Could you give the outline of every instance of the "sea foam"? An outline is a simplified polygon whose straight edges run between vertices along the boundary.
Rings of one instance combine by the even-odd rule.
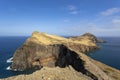
[[[12,63],[13,61],[12,62],[13,57],[9,58],[6,62],[8,63]]]
[[[9,65],[6,69],[7,70],[17,71],[17,69],[11,69]]]
[[[11,70],[10,66],[9,66],[5,69],[7,70]]]

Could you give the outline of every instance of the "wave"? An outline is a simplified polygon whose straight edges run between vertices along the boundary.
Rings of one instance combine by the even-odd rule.
[[[8,70],[17,71],[17,69],[14,69],[14,70],[9,67],[11,66],[9,66],[5,69]]]
[[[7,70],[12,70],[9,65],[6,69]]]
[[[11,58],[10,58],[5,62],[10,63],[14,62],[13,61],[12,62],[13,58],[12,56]]]

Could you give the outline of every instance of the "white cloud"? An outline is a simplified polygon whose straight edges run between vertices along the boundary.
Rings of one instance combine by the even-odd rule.
[[[120,24],[120,19],[114,19],[112,22],[115,24]]]
[[[71,11],[70,14],[78,14],[78,11]]]
[[[70,22],[70,20],[68,19],[64,19],[63,22]]]
[[[82,34],[86,32],[89,32],[99,36],[119,36],[120,32],[120,14],[117,14],[120,12],[120,8],[113,8],[109,9],[105,11],[98,13],[97,16],[94,17],[96,18],[84,20],[79,21],[81,22],[75,25],[73,25],[66,27],[65,26],[65,30],[68,35],[78,35]],[[78,11],[74,12],[72,13],[74,14],[78,14]],[[66,30],[67,27],[67,32]]]
[[[108,16],[113,15],[120,12],[120,8],[109,8],[111,9],[107,9],[107,10],[100,13],[102,16]]]
[[[112,26],[117,28],[120,29],[120,19],[113,19],[111,23],[112,23]]]
[[[69,5],[68,7],[70,11],[76,10],[77,9],[76,6],[72,5]]]
[[[76,6],[72,5],[68,5],[68,7],[67,7],[70,14],[78,14],[78,11]]]
[[[115,32],[120,31],[120,28],[116,27],[114,27],[106,28],[100,27],[96,26],[98,27],[91,27],[90,31],[95,32],[100,32],[98,33],[106,32]],[[110,34],[111,34],[112,33],[110,33]]]
[[[83,23],[81,23],[77,25],[71,26],[72,27],[68,26],[67,29],[69,33],[70,31],[69,35],[78,35],[82,34],[86,32],[89,32],[94,34],[98,36],[120,36],[117,34],[120,34],[120,27],[115,25],[116,24],[110,23],[106,24],[108,25],[102,24],[100,25],[96,23],[86,23],[88,22],[81,24]]]

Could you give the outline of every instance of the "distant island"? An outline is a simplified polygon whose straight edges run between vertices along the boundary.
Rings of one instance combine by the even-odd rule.
[[[104,64],[98,61],[94,60],[85,54],[85,53],[99,48],[96,43],[102,43],[106,41],[97,38],[97,37],[90,33],[86,33],[80,36],[78,36],[66,38],[59,36],[49,34],[45,33],[40,33],[36,31],[32,33],[32,36],[27,39],[23,45],[16,50],[13,56],[12,63],[12,64],[10,67],[11,70],[16,71],[20,71],[35,70],[33,73],[29,74],[22,74],[20,75],[7,78],[3,79],[6,80],[30,80],[28,79],[35,80],[120,80],[120,71]]]

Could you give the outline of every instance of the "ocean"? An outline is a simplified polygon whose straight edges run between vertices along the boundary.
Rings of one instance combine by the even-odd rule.
[[[106,41],[106,43],[98,44],[100,47],[100,49],[98,50],[93,51],[88,54],[88,55],[94,59],[106,64],[110,66],[120,70],[120,37],[102,37],[102,39]]]
[[[4,78],[16,75],[20,74],[20,72],[15,72],[8,70],[7,69],[8,65],[9,67],[11,63],[7,63],[7,60],[13,56],[13,54],[17,48],[19,48],[24,42],[28,37],[0,37],[0,78]]]
[[[120,62],[119,64],[120,58],[120,38],[116,37],[103,37],[102,39],[106,41],[107,43],[98,44],[101,48],[98,50],[93,51],[88,54],[88,55],[94,59],[102,62],[110,66],[120,70]],[[13,55],[13,54],[17,48],[19,48],[25,41],[28,37],[0,37],[0,79],[3,78],[4,78],[17,75],[22,73],[20,72],[16,72],[8,70],[7,69],[8,65],[9,67],[11,63],[10,64],[8,59],[10,59]]]

